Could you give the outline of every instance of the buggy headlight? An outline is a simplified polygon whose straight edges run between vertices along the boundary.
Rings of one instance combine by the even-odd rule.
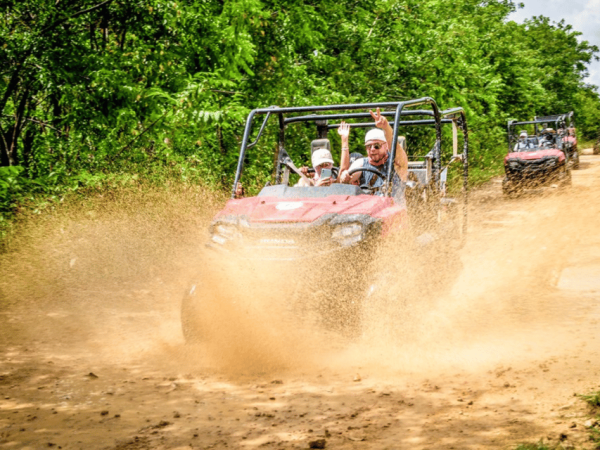
[[[342,239],[355,236],[361,234],[363,228],[361,224],[357,223],[351,223],[339,225],[335,227],[332,233],[332,239]]]
[[[222,245],[226,244],[227,242],[239,239],[241,236],[236,226],[232,224],[224,223],[219,223],[212,228],[212,233],[211,240],[216,243]]]
[[[364,238],[363,227],[360,223],[353,222],[351,223],[336,225],[332,232],[332,239],[336,241],[343,246],[350,246],[359,242]]]

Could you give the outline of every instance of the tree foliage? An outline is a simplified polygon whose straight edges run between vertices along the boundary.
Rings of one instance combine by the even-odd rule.
[[[431,96],[444,108],[461,105],[467,110],[471,133],[473,163],[482,167],[493,165],[504,150],[505,121],[575,110],[582,135],[596,136],[600,102],[596,86],[585,86],[586,65],[598,52],[598,48],[578,39],[579,33],[563,22],[555,23],[540,15],[520,24],[506,20],[515,7],[511,0],[386,0],[324,0],[319,2],[276,0],[0,0],[0,166],[15,168],[0,171],[1,208],[9,208],[18,192],[80,186],[112,173],[143,173],[165,167],[183,178],[201,178],[210,183],[229,183],[235,164],[245,116],[254,107],[394,100]],[[248,165],[250,173],[257,176],[270,172],[270,156],[264,155]]]

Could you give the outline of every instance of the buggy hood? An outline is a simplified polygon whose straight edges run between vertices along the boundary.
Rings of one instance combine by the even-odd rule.
[[[405,206],[398,204],[391,198],[369,195],[335,195],[287,198],[279,196],[261,196],[229,200],[223,210],[214,219],[226,216],[242,216],[251,223],[314,222],[326,215],[349,214],[364,214],[376,218],[384,219],[393,216],[406,210]],[[313,187],[308,189],[329,189],[326,187]]]
[[[505,164],[510,160],[521,160],[522,162],[539,160],[548,157],[558,157],[559,164],[565,161],[565,154],[561,150],[555,149],[543,149],[541,150],[537,150],[525,152],[512,152],[507,155],[504,160]]]

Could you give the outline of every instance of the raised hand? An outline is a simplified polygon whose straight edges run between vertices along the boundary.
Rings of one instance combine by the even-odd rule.
[[[372,110],[369,111],[371,115],[375,122],[375,126],[378,128],[382,129],[387,128],[385,127],[389,125],[387,118],[380,113],[380,108],[378,107],[375,114]]]
[[[346,138],[346,140],[349,136],[350,130],[350,126],[344,121],[343,120],[337,130],[342,139]]]

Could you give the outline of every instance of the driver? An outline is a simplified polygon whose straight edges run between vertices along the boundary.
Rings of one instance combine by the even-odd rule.
[[[522,149],[526,149],[531,147],[531,144],[528,139],[528,135],[526,131],[521,131],[520,133],[518,142],[515,145],[513,151],[517,152]]]
[[[540,144],[540,147],[549,148],[554,146],[554,130],[550,128],[547,128],[542,131],[542,136]]]
[[[351,165],[349,170],[343,170],[340,177],[341,183],[348,183],[362,186],[366,185],[372,188],[378,188],[383,186],[383,179],[371,172],[363,171],[357,171],[351,175],[347,174],[350,170],[363,167],[377,170],[386,176],[390,164],[389,155],[389,151],[393,138],[393,130],[387,119],[381,113],[378,107],[376,113],[369,111],[375,122],[377,128],[369,130],[365,136],[365,145],[368,157],[355,160]],[[394,162],[394,166],[397,176],[394,176],[393,187],[396,192],[403,193],[403,189],[408,177],[408,159],[403,145],[398,145]],[[405,141],[404,137],[400,137],[403,144]]]

